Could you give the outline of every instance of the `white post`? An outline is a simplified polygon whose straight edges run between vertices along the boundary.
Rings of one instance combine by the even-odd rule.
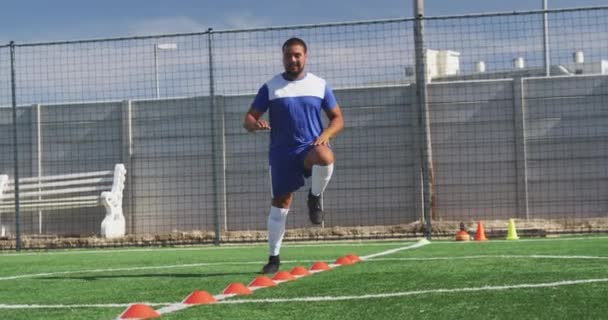
[[[159,99],[160,97],[160,84],[159,75],[158,54],[158,50],[176,50],[177,48],[177,44],[173,43],[157,44],[156,42],[154,45],[154,58],[155,78],[156,98]]]
[[[549,35],[548,16],[547,12],[548,8],[547,0],[542,0],[543,4],[543,10],[545,11],[543,14],[543,46],[544,56],[545,74],[547,77],[550,76],[550,66],[549,41]]]
[[[5,189],[9,179],[7,175],[0,175],[0,203],[2,202],[2,198],[4,190]],[[1,232],[0,236],[4,237],[5,235],[5,227],[2,223],[2,214],[0,211],[0,224]]]
[[[41,191],[41,183],[40,179],[42,176],[42,143],[41,120],[41,107],[40,103],[35,105],[36,119],[36,124],[37,146],[36,144],[37,152],[37,161],[38,185],[38,190],[39,194],[38,196],[38,200],[42,200]],[[42,234],[42,210],[38,209],[39,234]]]
[[[158,65],[158,54],[157,49],[158,51],[158,45],[156,44],[154,44],[154,51],[153,49],[154,55],[154,64],[155,74],[154,72],[155,78],[155,82],[156,98],[159,99],[160,95],[159,88],[159,84]]]

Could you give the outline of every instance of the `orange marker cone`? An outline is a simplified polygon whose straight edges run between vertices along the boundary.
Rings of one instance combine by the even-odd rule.
[[[457,241],[469,241],[470,239],[470,237],[463,222],[461,222],[459,226],[460,229],[459,230],[456,234],[455,239]]]
[[[335,262],[335,264],[340,265],[349,265],[355,263],[348,258],[349,257],[343,256],[341,257],[339,257]]]
[[[185,298],[182,302],[184,304],[208,304],[216,302],[216,300],[212,295],[205,291],[193,291],[192,293]]]
[[[290,272],[292,275],[297,276],[305,276],[310,274],[310,272],[305,268],[301,266],[295,266]]]
[[[455,240],[458,241],[468,241],[470,240],[470,236],[469,236],[468,232],[464,231],[461,230],[456,233]]]
[[[248,284],[248,287],[265,287],[276,286],[277,284],[272,280],[266,276],[258,276]]]
[[[119,319],[142,319],[157,318],[161,315],[149,306],[145,304],[131,304],[119,317]]]
[[[272,280],[279,281],[289,281],[296,280],[296,278],[290,273],[286,271],[280,271],[276,273],[272,279]]]
[[[481,222],[482,221],[479,221],[475,237],[473,238],[477,241],[486,241],[487,239],[485,235],[484,227],[483,226]]]
[[[226,287],[222,293],[224,294],[228,294],[245,295],[252,294],[253,292],[242,284],[243,283],[233,283]]]
[[[331,269],[331,267],[326,263],[322,261],[318,261],[314,263],[313,264],[310,268],[311,271],[326,271]]]
[[[361,260],[357,255],[353,254],[349,254],[345,256],[354,263],[360,262]]]

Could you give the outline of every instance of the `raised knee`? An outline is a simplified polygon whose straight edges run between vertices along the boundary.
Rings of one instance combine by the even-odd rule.
[[[315,164],[325,166],[333,163],[334,161],[334,157],[333,152],[329,148],[325,146],[318,147],[316,160],[317,160]]]
[[[318,165],[326,166],[331,164],[334,163],[334,158],[332,153],[330,152],[324,152],[326,153],[322,153],[319,157]]]
[[[334,163],[334,161],[333,157],[327,157],[329,158],[324,158],[320,165],[326,166]]]

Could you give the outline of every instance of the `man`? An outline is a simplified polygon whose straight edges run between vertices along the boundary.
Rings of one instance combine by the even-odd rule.
[[[304,71],[307,58],[307,47],[304,41],[298,38],[290,38],[282,46],[284,72],[272,78],[261,87],[245,117],[243,125],[247,131],[270,130],[269,167],[270,165],[272,203],[268,220],[269,262],[263,268],[262,273],[276,273],[280,264],[279,253],[285,230],[286,219],[292,200],[294,192],[304,185],[306,177],[312,177],[308,198],[309,217],[313,224],[321,224],[324,218],[322,202],[322,195],[332,175],[334,158],[329,142],[343,127],[343,119],[340,109],[330,88],[323,79]],[[323,129],[320,114],[322,109],[330,120],[327,128]],[[269,122],[261,118],[265,111],[269,111]]]

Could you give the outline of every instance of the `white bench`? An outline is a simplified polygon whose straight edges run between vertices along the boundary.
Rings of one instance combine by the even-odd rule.
[[[113,171],[103,171],[21,178],[19,180],[20,210],[25,211],[104,206],[106,210],[106,215],[101,224],[101,235],[107,238],[121,237],[125,235],[125,220],[122,207],[123,192],[126,178],[126,170],[124,164],[117,164]],[[14,189],[14,180],[5,175],[0,175],[0,212],[14,212],[14,202],[15,198]]]

